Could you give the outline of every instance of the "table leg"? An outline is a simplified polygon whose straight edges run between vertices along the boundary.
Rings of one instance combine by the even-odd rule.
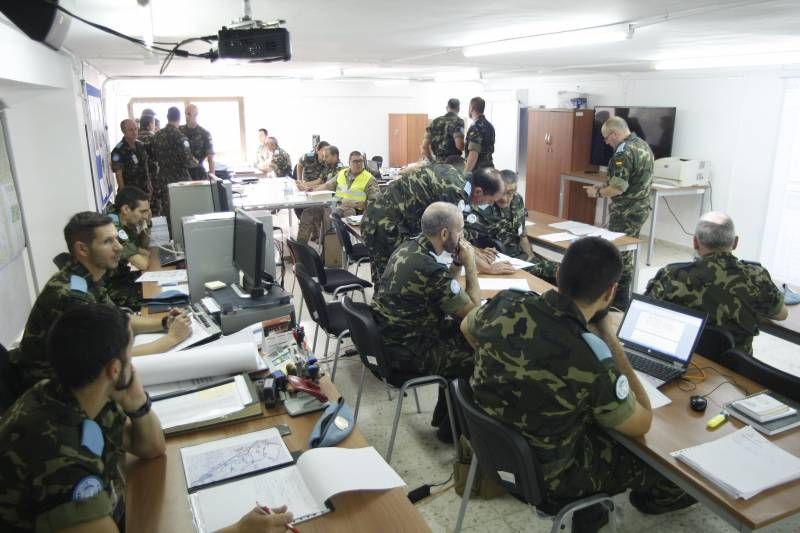
[[[651,261],[654,248],[655,234],[655,227],[658,209],[658,202],[660,197],[658,191],[653,191],[654,198],[651,222],[650,227],[650,233],[648,243],[648,249],[646,263],[649,267],[651,265]]]
[[[563,218],[564,202],[565,189],[566,175],[562,174],[561,173],[560,180],[559,202],[558,215],[559,218]]]

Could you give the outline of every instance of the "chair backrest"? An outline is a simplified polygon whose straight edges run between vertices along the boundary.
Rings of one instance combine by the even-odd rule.
[[[330,325],[330,320],[327,311],[327,304],[320,284],[311,277],[305,267],[302,263],[296,263],[294,269],[295,275],[300,286],[302,294],[310,315],[315,322],[324,330],[328,333]]]
[[[359,302],[355,302],[348,296],[343,296],[342,305],[348,325],[350,336],[359,353],[363,364],[369,368],[373,373],[385,379],[391,383],[393,371],[390,363],[383,350],[383,342],[374,319],[373,312],[369,305]]]
[[[542,502],[541,475],[538,463],[529,444],[519,431],[511,426],[497,420],[487,414],[475,404],[469,384],[461,377],[450,383],[451,395],[455,400],[464,431],[483,471],[507,490],[535,506]]]
[[[698,342],[695,352],[719,364],[725,365],[722,355],[728,350],[735,348],[735,343],[731,334],[727,329],[711,324],[706,324]]]
[[[305,243],[301,243],[290,237],[287,241],[291,252],[296,264],[302,264],[310,276],[317,278],[317,279],[322,286],[327,282],[324,266],[321,258],[315,250]]]
[[[725,352],[722,356],[724,366],[789,399],[800,402],[800,378],[777,369],[737,349],[732,349]]]
[[[336,213],[331,213],[331,222],[341,243],[344,248],[348,261],[353,254],[353,245],[348,231],[340,215]]]

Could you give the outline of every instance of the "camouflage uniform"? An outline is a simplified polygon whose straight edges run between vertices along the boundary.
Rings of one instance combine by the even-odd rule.
[[[667,510],[688,499],[682,490],[662,477],[609,436],[604,430],[621,424],[635,412],[635,394],[627,388],[627,377],[620,373],[602,340],[590,333],[579,309],[569,299],[552,290],[540,297],[530,292],[507,290],[499,293],[489,303],[467,317],[466,331],[478,342],[472,385],[476,403],[492,416],[517,428],[528,441],[541,465],[545,490],[543,511],[551,512],[566,503],[601,492],[614,494],[630,488],[645,495],[649,502]],[[596,352],[590,346],[592,341],[600,341]]]
[[[495,130],[492,124],[486,118],[482,114],[470,127],[467,133],[465,142],[467,152],[476,150],[479,154],[475,165],[475,169],[494,166],[492,155],[494,151],[495,139]]]
[[[608,229],[615,232],[623,232],[630,237],[638,237],[642,226],[648,217],[651,208],[650,198],[654,157],[649,145],[632,132],[623,142],[618,145],[608,165],[608,185],[622,191],[621,195],[610,198]],[[633,252],[622,252],[623,272],[617,293],[624,296],[630,288],[635,265]]]
[[[169,124],[156,133],[152,142],[153,155],[158,164],[159,169],[157,178],[153,180],[153,197],[157,202],[160,208],[159,213],[153,212],[154,216],[160,215],[169,216],[169,207],[168,184],[180,181],[186,181],[190,179],[189,168],[197,166],[197,162],[192,156],[188,139],[181,132],[177,127]]]
[[[275,175],[278,177],[287,177],[292,175],[292,168],[291,159],[288,152],[279,147],[272,153],[271,164],[275,169]]]
[[[74,527],[109,516],[124,531],[125,493],[123,434],[126,417],[118,404],[109,401],[94,420],[90,420],[72,393],[55,380],[39,382],[29,390],[4,414],[0,427],[0,517],[0,530],[7,532],[51,531]]]
[[[117,306],[127,307],[135,311],[140,310],[142,302],[141,285],[135,281],[140,273],[131,271],[128,259],[139,253],[139,249],[146,247],[149,240],[149,231],[146,227],[142,229],[132,226],[123,226],[117,213],[109,213],[117,232],[117,238],[122,246],[121,257],[117,269],[110,272],[105,281],[106,288],[110,298]]]
[[[699,257],[693,262],[671,264],[659,270],[655,277],[649,282],[646,293],[652,297],[709,313],[709,323],[725,328],[733,335],[737,349],[752,355],[752,338],[759,333],[759,323],[763,320],[777,315],[783,307],[783,295],[775,285],[766,269],[759,264],[739,260],[731,252],[716,252]]]
[[[455,142],[454,137],[464,137],[464,121],[454,112],[450,111],[444,115],[436,118],[431,122],[426,131],[425,137],[430,140],[431,150],[435,157],[436,161],[443,162],[448,156],[455,155],[462,156],[462,151],[457,148]]]
[[[265,144],[262,144],[258,146],[256,157],[255,167],[259,169],[264,169],[268,170],[273,154]]]
[[[322,175],[329,171],[329,166],[323,161],[319,160],[315,151],[310,151],[301,157],[300,163],[303,167],[303,181],[313,181],[321,178]]]
[[[9,362],[15,369],[21,381],[21,389],[25,389],[42,379],[52,377],[53,373],[46,354],[46,338],[51,326],[62,313],[73,305],[89,303],[98,303],[113,304],[104,285],[104,279],[94,282],[90,273],[85,267],[70,256],[62,268],[50,278],[38,296],[29,315],[19,349],[9,353]]]
[[[111,168],[113,172],[122,171],[123,178],[125,186],[134,186],[149,194],[152,192],[151,178],[149,171],[149,157],[145,144],[138,140],[134,140],[134,146],[132,149],[123,139],[114,148],[111,153]]]
[[[373,285],[380,282],[381,275],[395,247],[405,240],[421,233],[421,216],[425,209],[437,200],[459,205],[463,212],[472,212],[469,203],[471,186],[457,169],[447,164],[434,164],[419,168],[407,175],[401,177],[388,185],[377,200],[368,203],[361,226],[361,234],[370,254]]]
[[[468,377],[473,371],[473,351],[459,330],[458,322],[448,317],[472,302],[466,292],[453,277],[449,268],[435,259],[435,250],[427,237],[421,235],[413,239],[402,243],[392,255],[382,277],[379,290],[375,293],[372,303],[375,318],[387,355],[398,370],[412,374],[436,374],[446,377]]]
[[[158,173],[158,165],[153,154],[153,147],[152,142],[156,133],[146,130],[140,130],[137,139],[144,144],[148,157],[148,169],[150,180],[150,190],[146,191],[150,194],[150,207],[155,217],[161,215],[161,211],[160,199],[157,199],[153,193],[153,182],[157,179]]]
[[[214,153],[212,137],[209,131],[198,125],[191,129],[188,125],[183,125],[179,128],[189,141],[191,154],[197,161],[197,166],[189,167],[189,174],[193,180],[201,180],[207,178],[207,173],[203,166],[203,162],[208,155],[213,155]]]
[[[303,209],[299,219],[297,237],[297,241],[307,243],[312,234],[317,234],[321,227],[323,235],[328,227],[326,223],[330,215],[330,209],[325,207],[311,207]],[[365,188],[366,202],[373,202],[380,194],[379,186],[374,177],[371,177]],[[354,208],[342,206],[340,201],[337,201],[336,213],[343,217],[359,214]],[[325,182],[325,189],[333,191],[337,190],[337,185],[338,173]],[[345,173],[348,190],[357,177],[352,177],[348,169]],[[370,174],[365,169],[362,173]]]

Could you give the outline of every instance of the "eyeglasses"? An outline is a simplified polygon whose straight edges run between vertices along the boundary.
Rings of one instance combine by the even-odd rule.
[[[362,159],[354,159],[356,160],[351,160],[351,163],[364,164],[364,160]]]

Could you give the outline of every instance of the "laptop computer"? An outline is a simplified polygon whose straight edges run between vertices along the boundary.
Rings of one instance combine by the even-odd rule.
[[[160,265],[163,267],[177,264],[185,259],[185,253],[178,251],[171,251],[163,248],[159,248],[159,255]]]
[[[619,327],[618,337],[633,368],[646,376],[650,382],[657,387],[683,374],[687,369],[707,319],[707,313],[690,309],[667,302],[656,300],[634,293],[629,307]]]

